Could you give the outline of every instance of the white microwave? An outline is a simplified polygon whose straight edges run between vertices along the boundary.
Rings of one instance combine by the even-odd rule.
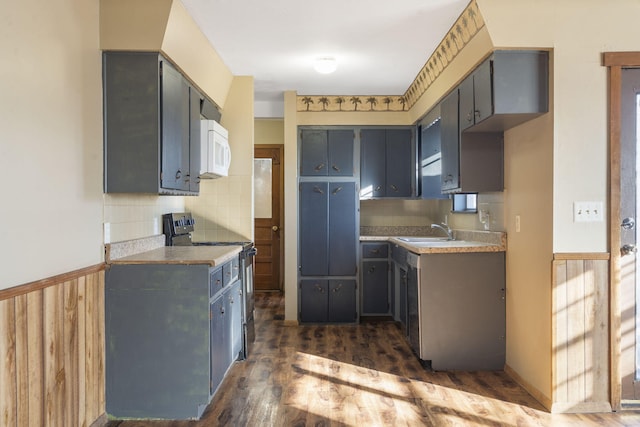
[[[215,178],[227,176],[231,160],[231,156],[230,147],[228,141],[228,131],[214,120],[201,120],[201,165],[199,174],[200,178]]]

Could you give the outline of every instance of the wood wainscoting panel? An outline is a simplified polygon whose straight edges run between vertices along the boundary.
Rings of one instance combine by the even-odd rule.
[[[552,412],[611,412],[609,388],[609,331],[608,290],[609,264],[608,257],[601,254],[572,254],[568,256],[555,254],[553,264],[552,324]]]
[[[0,425],[13,427],[30,426],[88,426],[105,419],[104,378],[104,266],[86,269],[49,279],[38,283],[20,287],[25,293],[13,291],[0,300]]]

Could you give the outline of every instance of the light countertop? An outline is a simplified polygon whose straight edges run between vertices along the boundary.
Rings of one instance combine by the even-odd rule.
[[[441,253],[462,253],[485,252],[505,252],[507,247],[506,238],[506,233],[502,232],[467,231],[463,230],[454,230],[454,235],[457,240],[447,241],[444,240],[433,245],[410,242],[398,239],[400,236],[376,236],[370,235],[360,236],[360,242],[375,241],[385,241],[403,247],[412,252],[418,254]],[[434,237],[433,235],[423,237]]]

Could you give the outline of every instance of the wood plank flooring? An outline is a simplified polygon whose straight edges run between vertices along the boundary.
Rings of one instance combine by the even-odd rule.
[[[365,322],[356,326],[290,326],[283,323],[283,297],[276,293],[259,293],[256,298],[256,342],[249,358],[233,365],[220,389],[199,421],[111,421],[108,427],[279,426],[305,427],[392,426],[640,426],[640,412],[629,412],[598,414],[550,414],[525,391],[502,372],[431,372],[422,367],[392,322]]]

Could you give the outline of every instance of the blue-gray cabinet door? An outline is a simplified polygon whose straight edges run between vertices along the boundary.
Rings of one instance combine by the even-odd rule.
[[[195,88],[191,87],[189,93],[190,98],[189,115],[190,119],[189,128],[190,135],[189,140],[189,171],[186,179],[189,191],[198,192],[200,181],[199,174],[201,163],[201,132],[200,107],[202,98],[199,92]]]
[[[374,315],[384,315],[389,313],[389,264],[387,260],[379,260],[377,261],[363,261],[362,266],[362,314]]]
[[[328,146],[328,159],[329,161],[328,176],[354,176],[354,131],[349,129],[347,130],[336,130],[327,130]]]
[[[474,123],[477,124],[494,114],[494,101],[493,97],[494,91],[492,75],[491,71],[492,67],[492,59],[487,59],[480,65],[476,69],[473,73],[473,82],[474,86],[473,91],[474,113]]]
[[[312,279],[306,279],[300,281],[300,322],[326,322],[328,318],[328,306],[329,300],[328,293],[329,287],[328,280]]]
[[[300,175],[307,176],[328,176],[328,139],[326,130],[304,129],[301,132],[300,159]]]
[[[362,129],[360,132],[360,168],[360,182],[361,186],[360,193],[360,197],[365,199],[377,197],[384,197],[386,188],[386,135],[384,129]]]
[[[189,85],[179,72],[166,61],[161,61],[162,107],[162,119],[161,186],[168,189],[189,190],[188,182],[184,179],[189,173],[189,141],[190,135],[189,128],[190,124],[189,99]]]
[[[120,52],[104,52],[103,57],[104,138],[104,192],[157,192],[160,181],[159,147],[160,141],[160,104],[159,63],[157,54],[143,53],[136,54]]]
[[[301,129],[301,135],[300,158],[300,174],[303,176],[353,176],[354,172],[354,131],[349,129]]]
[[[357,212],[356,203],[357,199],[355,182],[329,182],[328,205],[329,216],[328,231],[328,275],[333,276],[355,276],[357,269],[357,246],[356,223]]]
[[[357,318],[356,301],[356,280],[330,280],[328,286],[328,322],[355,322]]]
[[[385,193],[386,197],[411,197],[412,193],[412,177],[415,177],[416,170],[412,153],[412,134],[410,129],[386,129],[386,189]]]
[[[227,368],[228,352],[225,345],[226,315],[226,309],[224,297],[220,295],[210,304],[210,365],[211,363],[210,374],[211,378],[209,391],[212,396],[222,381]]]
[[[475,124],[474,117],[474,84],[473,75],[469,75],[461,82],[458,88],[459,98],[459,129],[462,131]]]
[[[232,284],[226,294],[226,302],[228,303],[229,323],[227,329],[230,335],[230,344],[229,348],[230,356],[230,364],[237,360],[242,350],[242,296],[241,281],[238,280]]]
[[[442,191],[453,190],[459,188],[459,174],[460,168],[459,164],[460,140],[458,113],[458,90],[454,89],[441,103],[441,139],[442,161],[441,177],[442,183]]]
[[[442,172],[441,131],[442,120],[440,119],[426,126],[421,127],[420,132],[420,139],[419,174],[421,181],[421,199],[441,199],[448,198],[448,195],[443,194],[441,188],[442,187],[441,176]]]
[[[327,182],[302,182],[299,186],[299,244],[300,274],[304,276],[323,276],[329,274],[328,243],[328,226],[329,222],[328,211],[328,196],[329,186]],[[355,211],[351,214],[356,216]]]

